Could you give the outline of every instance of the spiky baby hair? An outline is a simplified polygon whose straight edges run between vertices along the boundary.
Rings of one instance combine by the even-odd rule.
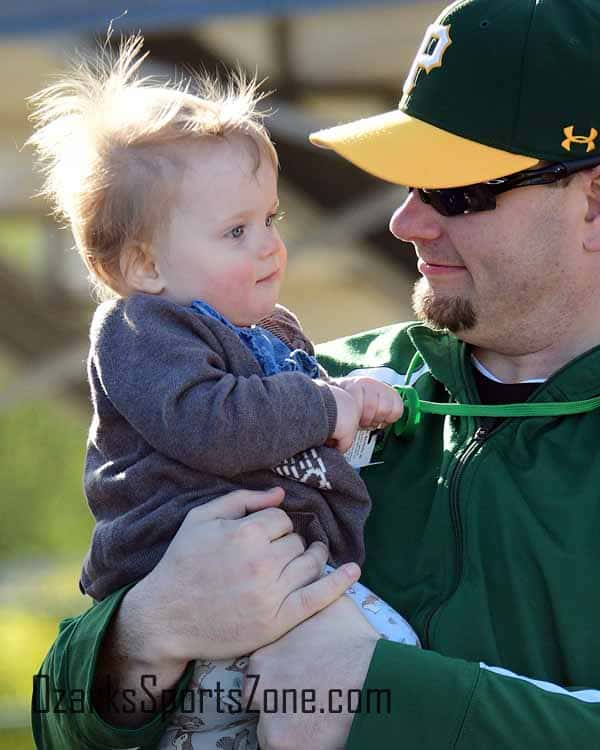
[[[151,243],[155,233],[168,216],[185,164],[180,145],[209,137],[226,137],[231,134],[244,134],[255,144],[258,160],[265,152],[277,168],[277,156],[257,106],[265,94],[259,93],[256,77],[250,79],[240,72],[232,73],[225,84],[200,73],[179,82],[162,82],[153,77],[140,77],[140,67],[149,53],[142,54],[143,36],[137,35],[122,40],[116,58],[105,44],[94,59],[79,61],[65,76],[30,98],[35,129],[27,144],[34,147],[46,180],[40,195],[49,199],[57,216],[70,224],[78,250],[90,273],[90,278],[100,298],[121,294],[120,252],[130,242]]]

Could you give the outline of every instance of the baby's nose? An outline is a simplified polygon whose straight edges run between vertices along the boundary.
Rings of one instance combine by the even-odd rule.
[[[277,238],[271,234],[265,238],[263,243],[261,247],[260,253],[261,257],[267,257],[278,252],[280,248],[281,244],[281,240]]]

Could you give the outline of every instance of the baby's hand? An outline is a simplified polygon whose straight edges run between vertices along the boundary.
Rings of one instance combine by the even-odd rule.
[[[337,419],[334,431],[327,443],[329,445],[338,449],[343,453],[347,451],[351,446],[357,431],[361,415],[358,403],[351,393],[341,387],[336,385],[328,384],[335,398],[337,407]]]
[[[361,428],[371,429],[382,428],[397,421],[403,415],[403,401],[398,392],[386,384],[373,378],[362,376],[337,379],[335,383],[353,397],[357,404],[360,416],[359,424]]]

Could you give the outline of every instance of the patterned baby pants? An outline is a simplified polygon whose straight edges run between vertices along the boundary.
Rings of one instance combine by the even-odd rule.
[[[159,744],[159,750],[257,750],[257,713],[245,713],[242,692],[244,676],[250,657],[244,657],[227,661],[196,661],[192,677],[179,709],[174,715]],[[401,643],[420,647],[420,642],[415,632],[404,618],[367,588],[358,582],[347,590],[346,594],[352,598],[370,623],[384,638]],[[333,569],[327,565],[326,574]]]

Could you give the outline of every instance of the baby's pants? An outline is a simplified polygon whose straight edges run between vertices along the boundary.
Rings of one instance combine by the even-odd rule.
[[[174,713],[159,745],[159,750],[258,750],[256,731],[258,718],[257,713],[246,713],[242,694],[244,675],[250,658],[245,656],[237,659],[221,661],[195,661],[193,674],[179,710]],[[356,583],[345,592],[355,602],[370,623],[383,638],[402,643],[421,647],[418,637],[406,620],[387,604],[360,583]],[[288,694],[273,696],[267,709],[275,711],[294,710],[293,697]],[[301,710],[301,698],[296,696],[297,710]],[[328,565],[325,572],[329,572],[333,569]]]

